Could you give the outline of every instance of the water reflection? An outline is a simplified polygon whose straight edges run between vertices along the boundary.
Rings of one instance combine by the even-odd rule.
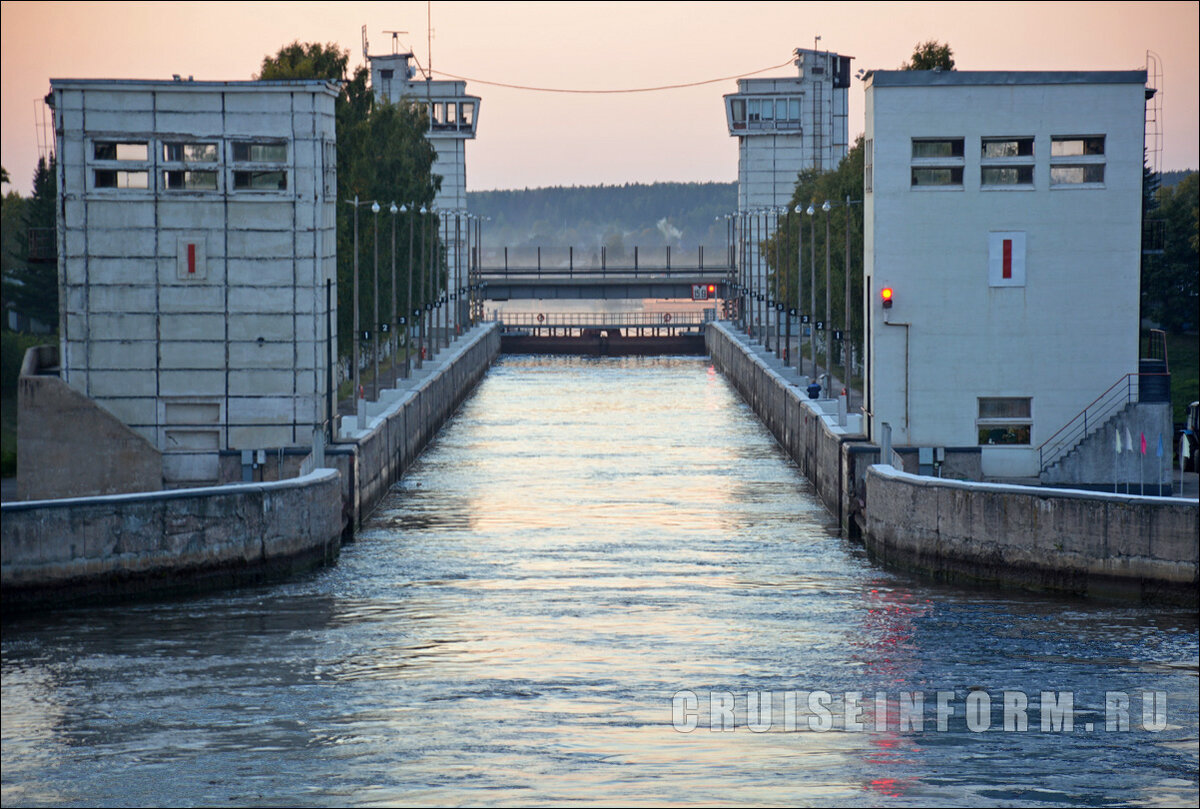
[[[5,625],[3,641],[3,793],[4,804],[187,803],[618,803],[991,804],[1018,805],[1186,802],[1196,794],[1196,616],[1183,611],[1093,604],[936,586],[879,570],[854,543],[841,539],[807,485],[712,367],[696,359],[555,359],[504,358],[334,567],[283,585],[152,605],[67,612]],[[1029,733],[1003,733],[1003,691],[1074,693],[1077,733],[1042,733],[1032,706]],[[1105,720],[1105,691],[1165,690],[1170,722],[1162,733],[1082,731]],[[965,700],[972,687],[993,695],[991,728],[975,733],[966,724]],[[685,689],[697,695],[694,731],[673,728],[672,696]],[[808,694],[829,691],[830,731],[809,730]],[[924,729],[902,729],[902,695],[924,697]],[[732,732],[712,732],[713,694],[730,694]],[[771,727],[752,731],[751,693],[771,693]],[[861,733],[844,730],[846,692],[861,692]],[[937,691],[953,692],[956,713],[936,732]]]

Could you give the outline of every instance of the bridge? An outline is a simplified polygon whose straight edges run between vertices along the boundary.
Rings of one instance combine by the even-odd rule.
[[[494,318],[501,326],[501,351],[508,353],[550,353],[612,355],[685,354],[705,354],[703,329],[706,323],[714,320],[716,310],[708,309],[701,312],[535,313],[505,313]]]
[[[507,247],[482,251],[476,278],[485,285],[484,298],[493,301],[540,299],[547,300],[669,299],[710,300],[729,297],[735,271],[730,250],[721,248],[706,254],[703,247],[687,250],[664,247],[646,249],[638,247],[614,252],[611,258],[605,246],[589,252],[578,251],[573,247],[551,248],[539,247],[515,249]]]

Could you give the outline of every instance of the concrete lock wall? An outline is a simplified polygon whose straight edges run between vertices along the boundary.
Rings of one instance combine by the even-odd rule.
[[[873,556],[884,563],[943,579],[995,584],[1023,589],[1041,589],[1093,596],[1112,596],[1190,604],[1197,604],[1197,551],[1200,525],[1198,501],[946,480],[908,474],[885,465],[870,466],[866,476],[866,545]]]
[[[850,536],[857,536],[861,506],[862,476],[867,464],[876,461],[878,453],[858,431],[859,417],[850,417],[846,427],[837,426],[837,400],[809,400],[804,391],[779,373],[779,362],[773,356],[743,342],[727,323],[709,323],[705,333],[708,350],[714,365],[730,382],[784,449],[790,458],[812,483],[817,495],[832,514],[838,518],[840,528]]]
[[[347,532],[353,531],[372,512],[387,491],[419,455],[487,371],[500,349],[500,330],[498,324],[490,323],[476,327],[418,372],[414,370],[413,382],[405,388],[381,392],[380,402],[366,404],[368,420],[364,430],[343,429],[343,437],[326,451],[327,463],[342,471],[344,517]]]
[[[289,574],[331,561],[338,556],[342,531],[339,476],[335,470],[321,469],[301,478],[285,481],[82,498],[7,503],[2,505],[3,529],[1,576],[5,612],[73,602],[196,591]]]

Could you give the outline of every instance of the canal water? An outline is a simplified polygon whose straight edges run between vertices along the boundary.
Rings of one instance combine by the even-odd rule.
[[[841,538],[809,486],[724,380],[703,359],[503,358],[333,567],[288,583],[165,603],[65,611],[3,625],[3,805],[36,804],[565,804],[1194,805],[1197,794],[1197,616],[1190,612],[938,586],[880,569],[856,543]]]

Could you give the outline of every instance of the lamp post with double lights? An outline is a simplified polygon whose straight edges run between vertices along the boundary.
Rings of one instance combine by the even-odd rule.
[[[408,244],[407,281],[407,290],[405,299],[404,314],[399,324],[405,326],[405,356],[404,379],[411,378],[412,325],[413,321],[412,292],[413,268],[415,202],[411,205],[402,204],[399,209],[400,213],[405,215],[409,224]]]
[[[371,331],[371,339],[373,359],[373,396],[372,400],[377,402],[379,397],[379,333],[380,329],[379,310],[379,278],[378,233],[378,215],[381,209],[379,204],[376,200],[372,205],[374,231],[373,238],[374,267],[373,276],[373,323]]]
[[[395,384],[396,374],[396,354],[398,350],[398,337],[397,330],[398,324],[396,249],[396,215],[399,209],[394,201],[388,206],[391,217],[391,309],[390,317],[389,344],[391,363],[390,372],[393,386]]]
[[[829,383],[831,372],[832,354],[831,291],[830,214],[832,206],[829,200],[825,200],[821,207],[825,214],[825,284],[826,300],[824,324],[825,340],[825,371],[823,389],[826,394],[826,398],[830,398]]]
[[[805,212],[810,217],[810,281],[809,340],[812,368],[811,379],[816,380],[818,370],[816,344],[816,325],[814,317],[816,310],[816,299],[815,294],[816,290],[815,237],[815,207],[810,204]]]

